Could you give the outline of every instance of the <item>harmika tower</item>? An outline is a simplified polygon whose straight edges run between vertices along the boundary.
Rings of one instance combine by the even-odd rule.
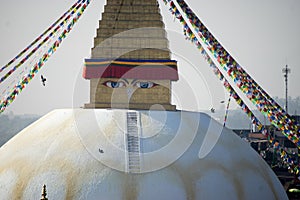
[[[158,5],[157,0],[107,0],[107,4],[99,24],[97,35],[94,39],[94,46],[92,49],[91,59],[86,59],[84,68],[83,77],[90,80],[90,103],[85,104],[85,108],[104,108],[155,109],[176,110],[175,106],[171,104],[171,87],[172,81],[178,81],[177,62],[170,59],[170,51],[168,47],[168,41],[166,37],[166,33]]]

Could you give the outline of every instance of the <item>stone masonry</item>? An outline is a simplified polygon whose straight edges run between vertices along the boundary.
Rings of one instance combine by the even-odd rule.
[[[99,26],[96,37],[94,39],[94,47],[92,48],[91,59],[109,59],[113,60],[120,59],[143,60],[170,60],[170,52],[168,46],[168,42],[158,4],[156,0],[107,0],[102,18],[99,22]],[[103,108],[148,109],[157,109],[176,110],[175,106],[171,104],[171,80],[142,80],[152,82],[157,84],[154,88],[145,89],[132,87],[133,93],[129,98],[127,87],[117,88],[108,88],[104,83],[108,81],[118,81],[119,79],[107,77],[100,77],[96,79],[90,79],[90,104],[85,104],[85,108]],[[161,106],[153,106],[158,104]],[[130,79],[129,82],[135,79]]]

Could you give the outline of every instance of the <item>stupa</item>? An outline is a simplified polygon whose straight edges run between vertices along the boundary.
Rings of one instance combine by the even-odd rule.
[[[38,199],[42,198],[55,199],[167,199],[287,199],[284,189],[274,173],[263,160],[250,146],[231,131],[214,120],[208,114],[178,110],[171,103],[171,83],[178,80],[177,62],[171,59],[163,23],[156,0],[108,0],[95,39],[91,58],[85,60],[84,77],[90,81],[90,102],[86,104],[83,109],[64,109],[54,110],[23,130],[0,148],[0,199]],[[44,185],[44,193],[40,193]]]

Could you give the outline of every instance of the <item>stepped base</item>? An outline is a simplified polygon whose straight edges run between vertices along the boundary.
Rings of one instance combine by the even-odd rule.
[[[105,108],[125,109],[146,110],[163,110],[172,111],[176,111],[176,107],[175,105],[167,104],[121,104],[123,103],[118,104],[102,103],[87,103],[89,104],[85,104],[84,107],[86,109]]]

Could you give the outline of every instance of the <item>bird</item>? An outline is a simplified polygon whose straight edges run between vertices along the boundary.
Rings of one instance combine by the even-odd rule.
[[[99,148],[99,151],[101,154],[105,152],[103,150]]]
[[[41,80],[44,87],[45,85],[46,79],[47,78],[43,77],[43,75],[41,75]]]
[[[215,109],[213,108],[211,108],[211,112],[214,113],[215,113]]]

